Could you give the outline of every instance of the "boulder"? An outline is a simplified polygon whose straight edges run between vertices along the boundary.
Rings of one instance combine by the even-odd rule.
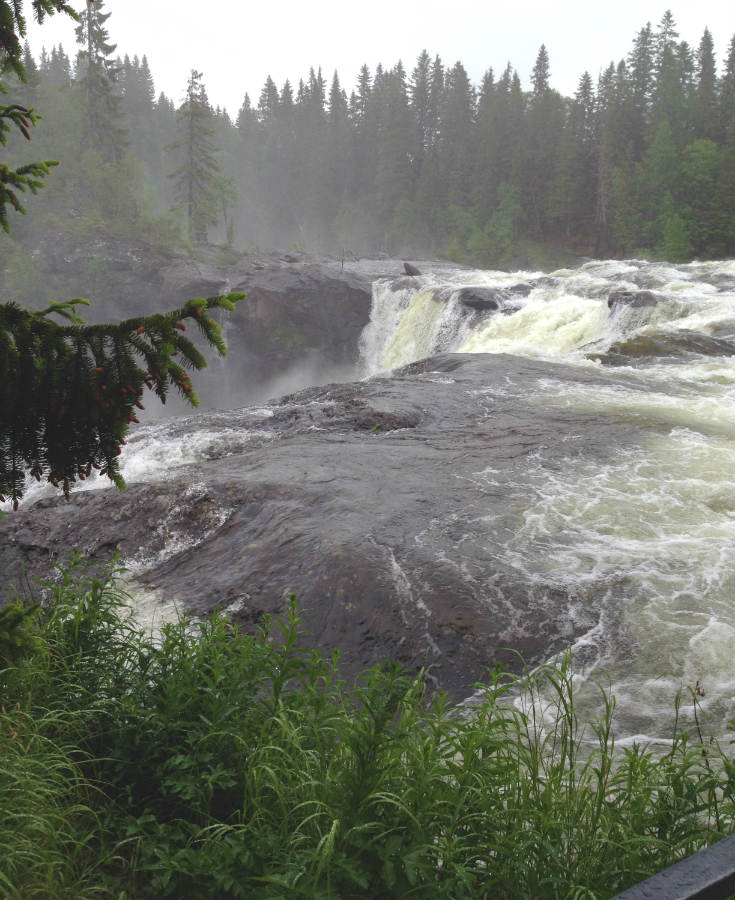
[[[420,270],[409,262],[403,262],[405,274],[409,276],[419,276],[422,274]]]
[[[390,284],[390,291],[395,292],[406,290],[416,291],[417,286],[413,276],[397,276],[399,277],[392,278]]]
[[[650,364],[652,359],[695,359],[699,357],[735,357],[735,340],[723,338],[686,329],[681,329],[674,332],[665,332],[638,334],[612,344],[604,353],[588,353],[588,358],[598,360],[604,365],[623,365]]]
[[[533,285],[526,282],[522,282],[511,286],[506,289],[508,293],[512,295],[526,297],[533,291],[534,287]]]
[[[180,251],[165,251],[146,244],[105,238],[82,243],[71,235],[54,234],[44,243],[39,257],[44,263],[49,298],[88,297],[92,305],[82,311],[86,321],[93,324],[177,308],[188,299],[222,294],[236,289],[248,294],[231,315],[218,314],[229,350],[226,366],[215,353],[198,342],[210,365],[193,379],[203,408],[253,402],[279,392],[278,380],[291,369],[294,376],[281,391],[339,377],[350,377],[358,356],[358,337],[370,317],[372,276],[345,269],[332,260],[293,253],[230,254],[228,258],[216,247],[199,248],[196,259]],[[174,396],[166,411],[182,409],[183,402]]]
[[[608,308],[612,310],[617,306],[626,306],[630,308],[638,308],[653,307],[657,305],[657,299],[651,291],[615,291],[610,294],[607,302]]]
[[[501,308],[506,295],[502,290],[495,288],[472,287],[474,288],[464,288],[459,291],[458,297],[459,301],[462,305],[475,310],[497,310]]]
[[[130,476],[128,489],[72,490],[70,502],[55,498],[40,501],[0,520],[0,565],[6,589],[41,576],[74,545],[91,560],[102,561],[117,549],[133,575],[132,593],[144,590],[201,618],[220,606],[248,631],[268,613],[281,613],[290,593],[299,596],[310,643],[326,652],[339,648],[342,674],[348,677],[388,656],[415,670],[429,665],[431,678],[457,700],[470,694],[474,683],[487,678],[495,660],[517,669],[520,652],[530,665],[542,661],[594,626],[604,591],[584,598],[570,618],[570,599],[560,585],[526,572],[504,548],[518,529],[530,461],[551,471],[565,463],[569,436],[577,452],[599,460],[621,440],[618,424],[604,417],[590,426],[594,412],[579,412],[573,420],[565,408],[527,404],[539,379],[597,383],[602,373],[499,354],[452,354],[424,360],[368,381],[311,388],[282,398],[267,410],[252,408],[205,413],[132,431],[124,454],[137,454],[134,470],[145,473],[143,483]],[[499,397],[485,388],[501,381],[505,387]]]

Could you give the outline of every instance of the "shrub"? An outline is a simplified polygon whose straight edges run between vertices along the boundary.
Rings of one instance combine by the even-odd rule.
[[[606,897],[733,831],[733,764],[715,743],[707,748],[675,726],[669,750],[658,756],[645,746],[615,751],[612,724],[615,700],[601,689],[603,713],[597,722],[580,723],[575,710],[573,669],[569,655],[520,678],[493,671],[481,704],[470,712],[452,708],[441,693],[428,697],[422,677],[388,663],[365,672],[353,685],[339,680],[337,655],[327,658],[303,645],[295,600],[281,618],[245,635],[218,612],[205,622],[180,621],[166,626],[155,640],[136,626],[119,588],[115,569],[97,576],[86,572],[77,558],[47,589],[47,598],[37,616],[37,651],[0,671],[0,843],[4,848],[0,896],[237,897]]]

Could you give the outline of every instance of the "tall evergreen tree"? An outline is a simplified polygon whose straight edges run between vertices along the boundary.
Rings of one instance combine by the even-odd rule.
[[[495,136],[496,94],[493,69],[488,69],[483,76],[478,97],[475,134],[474,171],[472,180],[474,196],[473,205],[479,223],[485,223],[489,217],[495,204],[496,192],[498,184],[497,159]]]
[[[448,206],[455,205],[469,209],[472,196],[472,180],[476,96],[465,67],[459,61],[445,73],[444,86],[444,96],[440,114],[441,127],[437,143],[444,201]]]
[[[127,54],[119,68],[119,85],[122,96],[122,109],[129,128],[129,144],[130,150],[137,160],[148,169],[150,182],[164,181],[161,163],[161,149],[156,120],[155,89],[146,56],[139,60],[137,55],[131,60]]]
[[[715,141],[719,138],[718,105],[716,74],[716,69],[713,40],[709,29],[705,28],[697,52],[696,83],[696,103],[694,119],[694,129],[695,137]]]
[[[567,239],[587,237],[591,232],[591,212],[594,208],[596,160],[595,129],[595,100],[592,80],[588,72],[583,72],[560,138],[555,175],[551,190],[549,214]]]
[[[650,21],[638,34],[628,58],[628,69],[630,74],[632,103],[632,138],[633,157],[636,162],[642,158],[645,142],[647,137],[654,82],[653,57],[654,40]]]
[[[416,125],[417,138],[416,148],[420,160],[431,142],[433,127],[430,104],[431,60],[425,48],[420,54],[411,75],[408,89],[410,110]]]
[[[379,115],[379,138],[375,180],[376,194],[376,208],[380,230],[377,237],[381,247],[388,250],[397,227],[393,217],[402,200],[404,204],[411,199],[413,181],[411,163],[411,155],[415,148],[415,133],[411,123],[405,71],[400,63],[383,75],[375,92],[373,108]],[[405,225],[405,219],[400,224],[401,230]]]
[[[675,141],[681,146],[685,138],[684,134],[685,110],[686,101],[682,79],[682,69],[679,45],[676,40],[678,34],[672,13],[668,9],[663,16],[655,36],[655,48],[654,65],[655,79],[651,123],[651,138],[663,123],[667,122]]]
[[[546,235],[549,194],[556,165],[556,155],[564,120],[563,103],[559,94],[551,89],[549,59],[546,47],[542,44],[539,50],[531,78],[533,89],[526,118],[525,163],[523,183],[525,203],[529,220],[533,225],[533,231],[536,238],[543,239]]]
[[[271,121],[274,117],[280,101],[278,90],[276,85],[270,75],[268,75],[260,94],[258,105],[258,115],[261,123],[265,124]]]
[[[543,43],[538,52],[531,76],[534,98],[539,99],[549,91],[550,87],[549,81],[550,75],[549,56],[546,48]]]
[[[724,71],[719,84],[719,92],[720,96],[719,111],[720,133],[731,148],[735,133],[735,34],[731,39],[725,64]]]
[[[110,43],[105,25],[111,14],[103,12],[104,0],[87,0],[86,7],[75,30],[77,41],[82,48],[78,55],[76,82],[83,91],[85,99],[85,146],[97,150],[105,161],[119,162],[125,150],[127,142],[127,131],[123,124],[121,96],[118,85],[119,67],[110,57],[117,46]]]
[[[191,69],[184,102],[178,111],[178,136],[171,146],[172,151],[180,158],[180,165],[170,174],[174,182],[176,199],[182,205],[186,220],[188,237],[194,243],[206,242],[207,237],[207,227],[215,221],[217,216],[217,206],[215,188],[215,180],[219,170],[212,138],[214,132],[212,112],[202,80],[202,73]]]

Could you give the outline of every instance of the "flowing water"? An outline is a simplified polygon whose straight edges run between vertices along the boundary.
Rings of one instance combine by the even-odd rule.
[[[672,265],[633,261],[594,262],[553,273],[465,271],[375,282],[372,315],[361,341],[363,375],[373,375],[440,352],[504,353],[569,364],[604,377],[575,383],[548,377],[523,386],[523,401],[542,408],[561,407],[587,421],[592,413],[623,428],[635,424],[639,440],[609,447],[604,462],[575,453],[572,433],[568,452],[552,470],[541,457],[527,459],[520,477],[503,485],[503,514],[492,505],[494,479],[507,477],[491,467],[476,474],[478,489],[489,497],[482,535],[500,559],[516,568],[528,582],[557,586],[570,596],[570,616],[582,616],[592,604],[603,611],[572,649],[580,671],[581,702],[593,703],[595,678],[610,681],[618,703],[617,717],[630,740],[662,734],[676,688],[701,682],[709,725],[719,735],[731,732],[735,689],[735,595],[734,411],[735,261]],[[462,303],[469,290],[496,301],[480,311]],[[497,397],[519,390],[510,380],[486,386],[489,397]],[[629,297],[607,304],[614,292],[627,292]],[[647,305],[631,304],[636,296]]]
[[[442,532],[446,554],[436,563],[455,567],[474,595],[490,594],[492,574],[467,568],[461,547],[472,542],[492,570],[514,571],[532,596],[535,585],[566,598],[579,674],[579,702],[595,704],[594,679],[609,680],[618,702],[617,721],[627,740],[662,736],[671,722],[671,701],[677,687],[701,683],[706,726],[721,737],[731,731],[735,690],[735,476],[733,395],[735,339],[735,261],[672,265],[633,261],[590,262],[570,271],[508,273],[433,267],[432,274],[374,281],[372,317],[361,338],[360,376],[367,377],[441,352],[507,354],[549,363],[548,374],[523,380],[510,374],[479,389],[475,407],[490,422],[501,406],[506,419],[516,409],[559,410],[570,431],[547,450],[534,451],[501,465],[492,459],[470,477],[477,501],[469,513],[439,511],[431,528]],[[140,427],[131,436],[121,466],[128,483],[160,479],[162,462],[170,472],[274,442],[272,408],[242,410],[236,422],[223,413]],[[399,597],[418,589],[392,556]],[[33,484],[26,503],[54,493],[50,487]],[[556,362],[577,368],[579,378],[560,375]],[[466,305],[468,291],[475,291],[487,309]],[[110,486],[106,479],[92,478],[78,489]],[[433,539],[429,533],[407,536],[418,544]],[[628,292],[621,303],[607,303],[614,292]],[[176,508],[166,525],[176,535]],[[436,373],[435,380],[451,379],[451,373]]]

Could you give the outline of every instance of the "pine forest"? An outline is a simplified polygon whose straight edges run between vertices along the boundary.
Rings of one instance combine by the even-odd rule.
[[[626,57],[601,67],[598,79],[582,72],[574,97],[564,97],[553,88],[553,62],[542,44],[526,92],[513,65],[487,70],[479,86],[472,83],[461,61],[450,64],[423,51],[410,70],[399,60],[389,68],[363,66],[353,88],[312,68],[296,86],[287,81],[279,88],[268,75],[258,98],[245,97],[235,120],[208,101],[204,74],[193,69],[179,103],[156,91],[146,57],[116,57],[109,15],[100,3],[89,6],[77,29],[78,51],[73,61],[59,44],[34,59],[27,45],[23,59],[29,82],[7,81],[12,101],[35,109],[44,119],[33,135],[35,156],[59,158],[61,164],[33,204],[33,217],[15,217],[10,254],[5,261],[5,285],[33,295],[35,266],[27,249],[40,234],[70,229],[80,238],[99,233],[142,237],[155,244],[192,246],[208,241],[239,249],[296,246],[321,253],[432,255],[490,268],[550,264],[582,256],[659,258],[677,261],[723,257],[735,253],[731,207],[735,89],[735,39],[718,67],[709,30],[693,46],[681,39],[671,12],[637,32]],[[15,137],[6,147],[12,165],[24,160],[28,148]]]

